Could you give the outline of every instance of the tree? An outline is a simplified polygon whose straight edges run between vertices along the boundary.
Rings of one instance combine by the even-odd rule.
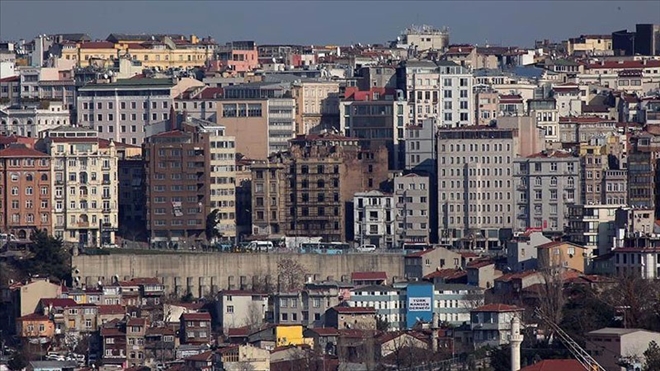
[[[621,311],[621,326],[631,328],[642,328],[654,331],[660,330],[660,283],[642,278],[639,274],[635,273],[618,276],[613,284],[599,296],[603,303],[610,306],[613,310],[618,309]]]
[[[613,308],[605,303],[598,297],[600,295],[592,288],[585,285],[576,285],[567,288],[567,299],[563,309],[563,318],[560,326],[569,336],[582,345],[585,346],[585,334],[591,331],[610,326],[614,316],[614,312]]]
[[[660,370],[660,347],[655,341],[651,341],[647,349],[643,354],[645,358],[645,362],[643,370],[646,371],[651,371]]]
[[[539,307],[542,313],[553,322],[558,325],[562,320],[563,308],[566,300],[564,292],[564,281],[562,276],[564,272],[564,268],[555,268],[552,267],[541,270],[542,283],[540,284]]]
[[[252,332],[260,328],[264,321],[264,314],[261,305],[258,303],[253,301],[248,305],[247,314],[246,318],[245,318],[243,326],[247,326],[251,333]]]
[[[387,332],[389,328],[390,323],[383,317],[385,316],[377,316],[376,319],[376,329],[379,331]]]
[[[10,358],[7,364],[8,368],[11,370],[22,370],[28,366],[28,361],[24,354],[21,352],[17,352]]]
[[[54,277],[60,280],[71,280],[71,261],[70,254],[63,249],[63,244],[61,239],[50,236],[44,231],[37,231],[31,236],[32,242],[29,248],[32,257],[17,262],[18,268],[25,276],[36,275],[50,277]]]
[[[297,261],[290,258],[280,259],[277,266],[278,270],[278,291],[283,292],[297,291],[303,288],[306,272],[306,271],[302,265]]]
[[[219,222],[219,212],[216,208],[207,215],[206,220],[206,224],[205,233],[206,239],[210,242],[222,236],[220,232],[218,231],[217,226]]]

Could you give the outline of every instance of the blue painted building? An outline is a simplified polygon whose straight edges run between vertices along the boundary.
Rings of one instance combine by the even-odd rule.
[[[419,321],[429,322],[432,321],[434,306],[434,287],[432,283],[428,282],[414,282],[408,284],[406,290],[407,294],[406,303],[406,324],[407,328],[411,328]]]

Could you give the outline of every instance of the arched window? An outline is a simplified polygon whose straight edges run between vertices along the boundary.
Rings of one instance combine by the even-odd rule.
[[[320,188],[324,188],[325,184],[324,180],[323,179],[319,179],[317,182],[317,187]]]
[[[551,177],[550,185],[552,186],[556,186],[557,184],[557,177],[553,176],[554,177]]]
[[[48,175],[46,174],[42,174],[41,177],[41,181],[47,181],[48,179]]]
[[[31,173],[30,175],[29,172],[26,176],[26,181],[30,182],[33,181],[33,177]]]

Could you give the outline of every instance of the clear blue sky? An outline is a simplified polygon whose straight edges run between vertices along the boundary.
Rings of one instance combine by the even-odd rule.
[[[344,1],[340,0],[256,1],[252,0],[232,1],[217,0],[197,1],[166,1],[100,0],[74,1],[0,0],[0,39],[7,40],[28,39],[40,34],[85,32],[94,38],[104,39],[109,33],[170,33],[193,34],[201,37],[211,35],[219,42],[235,40],[255,40],[258,44],[275,43],[321,44],[380,43],[394,39],[402,29],[413,23],[424,23],[436,26],[449,26],[451,33],[450,43],[468,43],[530,46],[534,40],[547,38],[558,40],[583,34],[609,33],[624,28],[633,29],[636,23],[660,23],[660,1],[604,0],[570,1],[566,0],[470,1]]]

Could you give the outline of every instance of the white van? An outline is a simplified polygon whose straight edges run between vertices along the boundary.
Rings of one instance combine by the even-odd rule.
[[[371,252],[376,251],[376,246],[372,244],[365,244],[361,246],[356,249],[360,252]]]
[[[273,243],[270,241],[252,241],[249,245],[248,243],[247,249],[258,252],[261,251],[271,251],[275,248],[274,247]]]

